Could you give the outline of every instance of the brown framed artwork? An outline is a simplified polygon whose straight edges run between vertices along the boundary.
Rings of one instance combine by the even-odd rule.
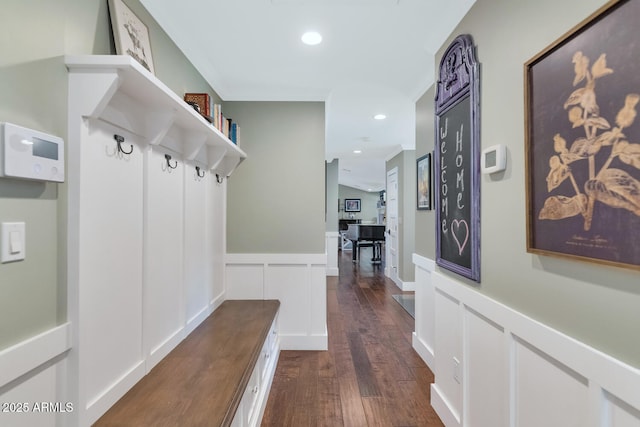
[[[640,33],[636,30],[640,17],[640,1],[611,1],[525,64],[525,118],[527,201],[527,251],[538,254],[560,256],[640,270],[640,118],[636,118],[637,105],[640,100]]]

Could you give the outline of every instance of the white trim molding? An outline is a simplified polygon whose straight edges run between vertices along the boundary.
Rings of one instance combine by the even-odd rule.
[[[327,254],[227,254],[225,258],[225,298],[230,300],[239,299],[278,299],[281,303],[279,315],[279,333],[282,350],[328,350],[328,338],[326,316],[326,292]]]
[[[0,351],[0,401],[5,405],[15,405],[11,407],[3,407],[0,413],[0,425],[18,427],[72,425],[69,414],[77,409],[77,404],[66,394],[65,381],[68,352],[71,348],[71,323],[67,323],[54,327]],[[35,406],[45,402],[56,407],[56,411],[41,411]]]
[[[341,236],[339,232],[326,232],[326,260],[327,264],[326,273],[327,276],[339,276],[338,257],[338,249],[340,244]]]
[[[496,425],[501,426],[575,425],[597,427],[640,425],[640,370],[616,359],[480,293],[459,281],[436,270],[433,260],[414,255],[413,260],[416,267],[416,331],[414,335],[414,348],[434,371],[436,380],[431,389],[431,403],[446,426]]]

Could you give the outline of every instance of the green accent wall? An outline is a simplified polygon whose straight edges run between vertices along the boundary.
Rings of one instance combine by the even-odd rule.
[[[339,185],[339,192],[340,207],[339,218],[342,219],[349,219],[351,214],[353,214],[354,219],[360,219],[364,223],[376,223],[378,214],[377,204],[380,198],[379,192],[368,192],[351,187],[342,185]],[[361,212],[344,212],[344,203],[345,199],[361,199]],[[334,205],[338,204],[334,201]],[[333,207],[337,209],[337,205]]]
[[[228,179],[227,212],[227,253],[246,253],[317,254],[325,252],[325,163],[324,159],[325,143],[325,106],[323,102],[237,102],[223,103],[223,114],[235,121],[241,126],[241,137],[240,148],[247,153],[247,158]]]
[[[564,333],[636,367],[640,367],[640,276],[638,271],[527,253],[526,242],[524,91],[523,69],[526,62],[606,3],[601,0],[571,0],[560,2],[553,0],[522,1],[502,0],[478,0],[436,54],[436,67],[448,45],[458,34],[471,34],[477,47],[477,57],[480,63],[481,143],[483,148],[496,144],[506,144],[508,153],[506,172],[481,177],[481,283],[477,285],[462,281],[482,293]],[[432,149],[432,113],[426,104],[432,102],[434,94],[428,92],[416,105],[417,116],[429,115],[425,122],[418,120],[418,142],[416,156]],[[419,212],[417,216],[417,232],[433,226],[433,214]],[[415,250],[423,256],[434,258],[435,238],[428,243],[420,241]],[[443,269],[438,269],[445,275],[460,279],[458,275]]]

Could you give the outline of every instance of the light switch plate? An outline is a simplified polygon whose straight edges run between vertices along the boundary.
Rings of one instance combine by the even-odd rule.
[[[25,243],[25,222],[3,222],[0,229],[1,239],[2,240],[0,256],[0,262],[4,263],[23,260],[25,259],[26,252]]]

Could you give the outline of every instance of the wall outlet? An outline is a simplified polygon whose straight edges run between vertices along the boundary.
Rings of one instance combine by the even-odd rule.
[[[461,367],[460,362],[455,356],[453,359],[453,377],[455,381],[459,384],[461,384]]]

